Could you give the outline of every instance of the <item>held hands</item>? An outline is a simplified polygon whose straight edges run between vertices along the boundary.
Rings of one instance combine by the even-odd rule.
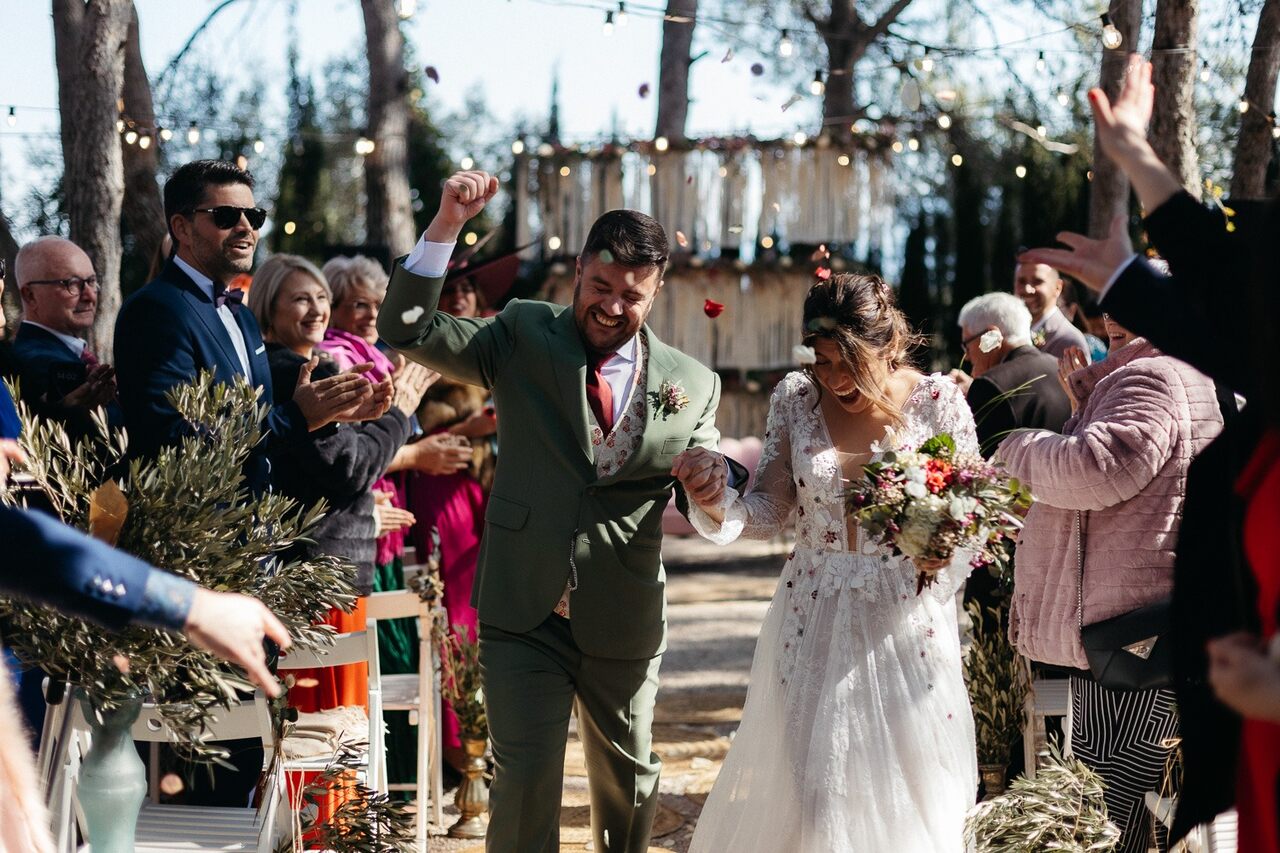
[[[719,505],[724,496],[728,481],[728,467],[722,454],[699,447],[695,447],[686,450],[675,458],[671,473],[679,481],[689,498],[708,514],[720,521]]]
[[[283,649],[287,649],[292,641],[285,626],[257,599],[241,594],[218,592],[199,587],[195,593],[183,632],[194,645],[245,669],[251,681],[260,687],[272,698],[280,695],[280,685],[267,668],[263,644],[264,636],[273,640]]]
[[[425,233],[426,240],[433,242],[455,242],[465,223],[480,213],[497,192],[499,184],[496,178],[483,171],[459,171],[445,182],[440,207]]]
[[[1244,633],[1236,633],[1209,641],[1209,680],[1218,699],[1247,718],[1280,723],[1280,662],[1265,655],[1258,637]]]
[[[1073,413],[1079,409],[1079,403],[1072,389],[1069,379],[1070,375],[1087,366],[1084,350],[1078,347],[1072,346],[1066,348],[1058,360],[1058,377],[1061,385],[1069,401]]]
[[[99,364],[88,371],[85,381],[64,396],[61,402],[63,406],[91,411],[105,405],[115,399],[117,392],[117,386],[114,367],[106,364]]]

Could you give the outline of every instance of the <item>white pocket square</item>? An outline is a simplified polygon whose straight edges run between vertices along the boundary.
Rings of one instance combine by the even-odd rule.
[[[265,350],[265,344],[260,346],[256,349],[254,355],[258,355],[262,354]]]

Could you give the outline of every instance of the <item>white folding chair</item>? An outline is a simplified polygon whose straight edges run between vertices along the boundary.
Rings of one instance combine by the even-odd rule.
[[[1033,680],[1025,701],[1025,710],[1023,727],[1024,775],[1029,779],[1034,779],[1037,767],[1037,756],[1043,749],[1047,741],[1046,718],[1057,716],[1065,717],[1069,709],[1069,680],[1064,678],[1047,678],[1038,675]]]
[[[414,790],[417,802],[415,820],[418,848],[425,851],[427,842],[426,803],[431,802],[434,822],[438,825],[443,824],[443,783],[440,751],[439,708],[440,701],[435,653],[430,641],[431,607],[414,592],[407,589],[372,593],[367,602],[369,621],[403,618],[416,618],[419,636],[419,667],[417,673],[380,675],[383,711],[409,711],[411,724],[417,724],[416,783],[384,783],[386,791]]]

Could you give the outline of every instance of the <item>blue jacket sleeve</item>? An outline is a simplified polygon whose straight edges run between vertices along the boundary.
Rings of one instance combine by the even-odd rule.
[[[20,420],[13,401],[5,384],[0,380],[0,439],[16,439],[20,434]]]
[[[62,611],[100,624],[114,630],[133,622],[178,631],[184,626],[197,587],[192,581],[154,568],[139,559],[114,549],[43,514],[0,506],[0,540],[4,545],[4,554],[0,561],[0,593],[57,608]]]

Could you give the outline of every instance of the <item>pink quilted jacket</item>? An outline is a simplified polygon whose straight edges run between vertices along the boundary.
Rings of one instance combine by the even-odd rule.
[[[1139,337],[1102,361],[1079,370],[1068,379],[1081,406],[1059,435],[1044,431],[1015,432],[1001,444],[998,454],[1012,476],[1028,484],[1037,500],[1027,516],[1015,555],[1015,582],[1010,624],[1010,638],[1021,652],[1036,661],[1084,669],[1088,667],[1078,631],[1076,511],[1080,511],[1084,540],[1084,625],[1104,620],[1167,597],[1172,589],[1174,555],[1189,462],[1222,430],[1222,420],[1212,381]]]

